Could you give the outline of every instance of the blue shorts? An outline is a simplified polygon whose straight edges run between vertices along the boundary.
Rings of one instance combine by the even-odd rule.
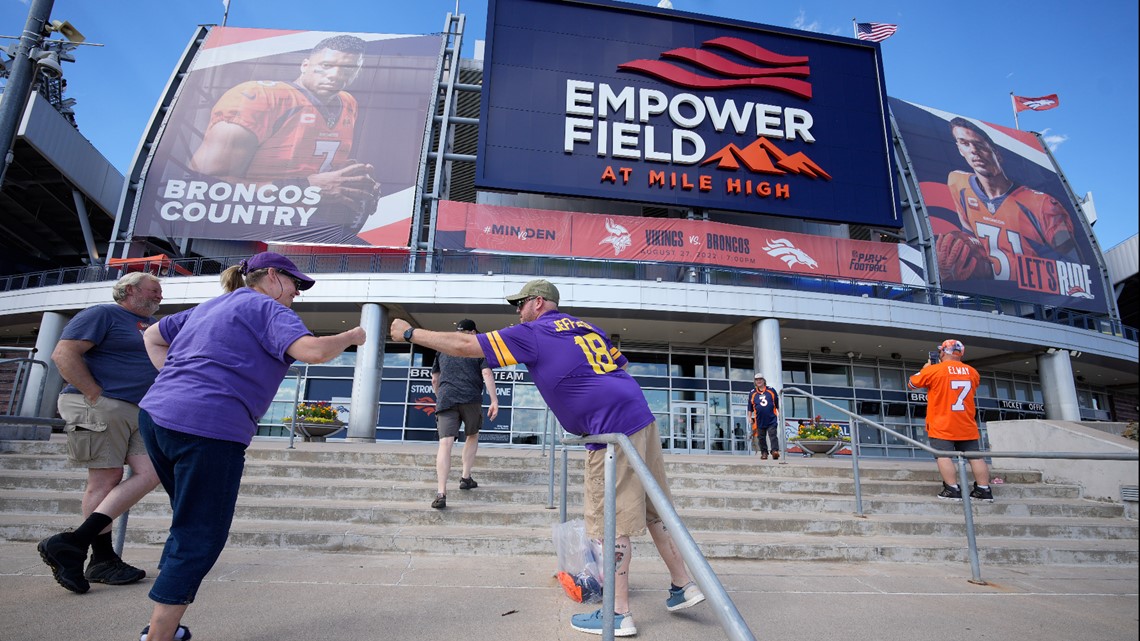
[[[192,603],[200,584],[216,562],[227,541],[233,517],[245,460],[246,444],[209,438],[171,430],[156,424],[145,410],[139,410],[139,429],[156,472],[169,497],[173,512],[170,528],[159,565],[160,571],[149,594],[151,600],[168,605],[184,605]]]

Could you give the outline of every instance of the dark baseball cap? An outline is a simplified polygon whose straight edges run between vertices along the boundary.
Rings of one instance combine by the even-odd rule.
[[[559,302],[559,292],[557,288],[547,280],[541,279],[537,279],[529,282],[516,294],[506,297],[507,302],[514,306],[524,299],[539,296],[558,305]]]
[[[315,280],[301,272],[291,260],[275,252],[263,252],[241,262],[241,273],[244,275],[260,269],[273,268],[286,273],[299,281],[298,289],[303,291],[309,289],[315,284]]]
[[[461,319],[457,324],[457,330],[463,331],[467,331],[478,332],[477,327],[474,321],[470,319]]]

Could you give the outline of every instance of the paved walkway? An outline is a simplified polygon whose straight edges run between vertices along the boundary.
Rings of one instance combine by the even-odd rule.
[[[445,556],[411,557],[229,548],[207,579],[184,620],[198,641],[418,640],[443,641],[547,641],[597,638],[570,629],[569,616],[588,608],[570,601],[553,580],[554,558],[542,556],[464,558]],[[987,586],[971,585],[968,565],[845,564],[810,562],[713,561],[713,567],[757,639],[779,641],[946,641],[954,639],[987,639],[997,641],[1130,641],[1138,638],[1138,580],[1136,567],[981,567]],[[77,596],[56,585],[31,543],[0,542],[0,641],[135,640],[150,616],[149,578],[129,587],[94,585],[89,593]],[[662,641],[709,641],[726,638],[709,603],[671,615],[663,606],[668,576],[659,559],[642,557],[632,560],[632,606],[640,638]],[[154,574],[160,548],[132,546],[125,551],[126,559]]]

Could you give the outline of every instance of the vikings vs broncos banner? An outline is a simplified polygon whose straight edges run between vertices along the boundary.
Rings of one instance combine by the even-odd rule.
[[[442,39],[440,35],[424,36],[272,30],[216,27],[211,30],[191,64],[149,164],[136,213],[134,235],[173,238],[205,238],[407,247],[418,167]]]
[[[468,250],[637,261],[675,262],[784,272],[812,276],[896,283],[923,286],[918,252],[908,246],[816,236],[703,221],[602,215],[440,201],[438,206],[436,248],[448,250]]]
[[[899,228],[886,113],[886,96],[878,44],[601,0],[490,0],[476,179],[478,187],[631,201],[681,207],[761,213]]]
[[[930,219],[942,283],[945,290],[1097,312],[1107,312],[1105,289],[1095,250],[1052,161],[1034,134],[972,119],[892,98],[890,104],[916,175]]]

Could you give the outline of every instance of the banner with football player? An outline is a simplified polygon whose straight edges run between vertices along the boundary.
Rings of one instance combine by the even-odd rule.
[[[1034,134],[992,124],[892,98],[889,105],[898,125],[930,217],[942,287],[947,291],[994,297],[1102,313],[1108,309],[1099,256],[1050,156]]]
[[[419,160],[432,99],[443,37],[274,30],[214,27],[194,57],[149,163],[135,214],[134,235],[172,238],[204,238],[351,245],[408,246]]]
[[[892,283],[920,286],[924,284],[918,251],[904,244],[852,240],[756,228],[709,221],[654,218],[540,210],[515,207],[442,201],[438,204],[436,249],[559,256],[630,261],[682,263],[771,271],[848,280]]]

